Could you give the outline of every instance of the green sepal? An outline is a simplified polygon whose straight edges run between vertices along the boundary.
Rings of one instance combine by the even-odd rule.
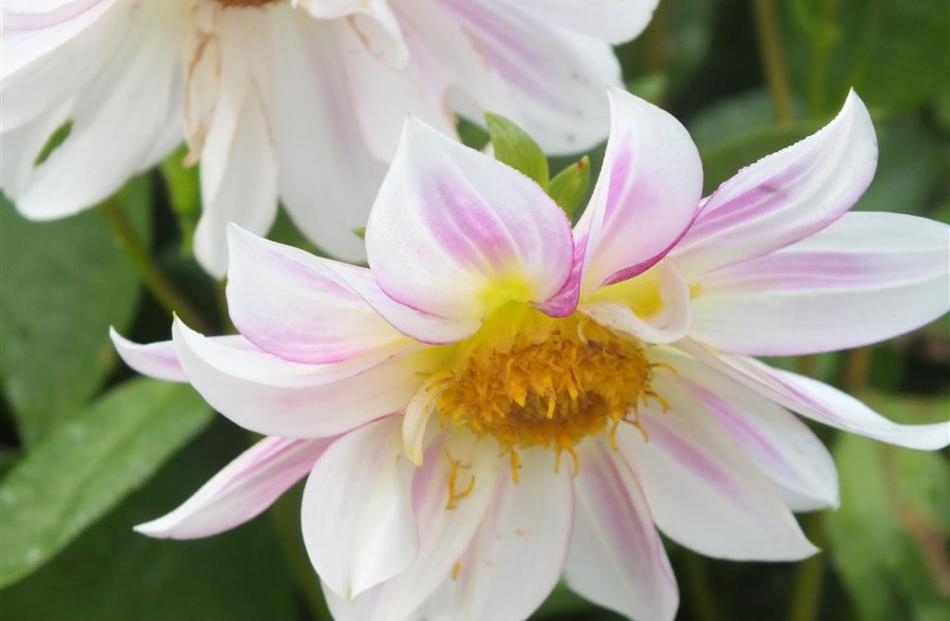
[[[548,193],[551,197],[564,211],[569,219],[573,220],[578,211],[586,200],[590,184],[590,156],[584,155],[581,159],[560,171],[549,183]]]
[[[511,121],[499,115],[492,113],[486,113],[485,117],[490,138],[493,146],[496,159],[521,172],[539,184],[543,189],[547,190],[549,179],[548,161],[542,149],[527,133]]]

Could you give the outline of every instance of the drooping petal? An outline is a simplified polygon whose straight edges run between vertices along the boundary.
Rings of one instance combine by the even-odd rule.
[[[517,621],[528,618],[541,604],[556,584],[566,558],[574,509],[572,473],[566,467],[555,473],[553,453],[542,450],[521,451],[522,460],[517,483],[509,476],[502,476],[492,505],[471,544],[437,592],[426,603],[419,613],[422,618],[437,619]]]
[[[480,318],[491,308],[510,299],[541,304],[561,288],[571,272],[573,248],[568,219],[542,189],[525,176],[487,156],[454,142],[418,121],[410,120],[406,125],[397,155],[380,191],[365,233],[370,266],[380,287],[400,303],[447,318]]]
[[[855,347],[886,339],[919,327],[950,310],[950,229],[943,223],[907,215],[857,212],[847,214],[823,231],[781,251],[736,264],[703,275],[693,309],[695,320],[691,333],[694,338],[728,352],[755,355],[797,355]]]
[[[502,0],[507,4],[518,6],[542,19],[554,21],[567,28],[593,36],[615,45],[631,40],[643,31],[648,24],[658,3],[658,0],[625,0],[598,2],[587,0]]]
[[[268,508],[281,494],[307,474],[334,439],[302,440],[268,437],[258,442],[219,472],[179,507],[161,518],[136,526],[135,530],[152,538],[191,539],[214,535],[238,526],[255,517]]]
[[[629,93],[615,89],[610,91],[611,129],[603,165],[589,205],[575,230],[576,242],[585,246],[583,278],[581,296],[585,297],[603,285],[625,280],[646,271],[666,255],[683,235],[695,216],[702,189],[702,168],[697,149],[683,126],[667,112]]]
[[[312,563],[320,577],[331,589],[346,599],[354,597],[405,569],[417,554],[418,541],[411,497],[411,483],[415,467],[403,456],[399,419],[391,417],[350,432],[335,442],[316,463],[307,481],[302,503],[302,525],[305,544]]]
[[[434,442],[427,451],[423,466],[417,469],[413,482],[413,503],[416,513],[419,537],[419,549],[415,560],[404,572],[350,600],[345,600],[324,583],[324,593],[334,618],[340,621],[403,621],[412,617],[436,591],[468,547],[484,518],[495,495],[499,473],[498,446],[486,441],[477,442],[472,434],[457,431],[449,441],[443,438]],[[450,488],[457,493],[468,489],[467,495],[453,499]]]
[[[826,227],[851,208],[869,185],[877,164],[877,144],[873,126],[866,107],[855,93],[851,92],[838,116],[817,133],[791,146],[764,158],[742,170],[721,185],[709,198],[694,225],[677,248],[675,255],[688,274],[698,274],[777,250],[807,237]]]
[[[649,507],[637,475],[624,458],[598,438],[582,443],[579,450],[579,474],[575,481],[576,512],[573,535],[565,575],[569,587],[587,599],[638,621],[672,621],[679,603],[678,587],[661,540],[655,529]]]
[[[703,405],[666,377],[654,377],[653,387],[672,407],[666,412],[655,406],[641,407],[638,412],[644,432],[623,424],[616,432],[621,453],[633,464],[642,483],[648,503],[658,527],[673,540],[707,556],[735,560],[798,560],[812,555],[816,550],[805,537],[786,504],[775,488],[751,462],[736,443],[706,411]]]
[[[377,350],[340,363],[324,365],[311,365],[286,361],[250,345],[245,349],[222,346],[216,339],[204,337],[176,320],[173,330],[173,339],[179,360],[190,382],[212,407],[241,426],[259,433],[289,437],[325,437],[339,434],[386,415],[402,410],[422,380],[432,362],[431,352],[402,348]]]
[[[879,415],[857,399],[821,382],[793,373],[772,368],[752,358],[716,353],[697,343],[684,340],[679,344],[682,348],[712,367],[730,376],[763,395],[803,416],[833,427],[899,446],[925,450],[936,450],[950,445],[950,422],[910,425],[897,424]]]
[[[690,288],[673,265],[662,263],[642,275],[598,290],[589,301],[582,304],[578,309],[599,323],[612,329],[632,336],[644,342],[656,344],[671,343],[683,337],[689,332],[692,318]]]
[[[174,382],[187,382],[188,380],[180,364],[172,341],[168,341],[145,344],[135,343],[125,338],[114,329],[110,327],[110,337],[119,355],[128,366],[140,373],[160,380]]]
[[[788,410],[738,382],[710,368],[700,361],[671,350],[661,351],[653,350],[652,360],[675,368],[680,386],[700,399],[708,414],[716,418],[755,465],[776,485],[793,511],[807,511],[837,507],[840,499],[837,474],[833,459],[826,448],[810,429]]]

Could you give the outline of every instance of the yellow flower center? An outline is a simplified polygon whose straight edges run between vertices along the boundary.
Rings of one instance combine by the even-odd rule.
[[[643,400],[655,396],[650,389],[653,367],[645,357],[642,346],[634,340],[620,336],[579,313],[563,318],[552,318],[523,304],[512,303],[500,307],[487,319],[479,332],[460,344],[454,366],[447,376],[435,406],[444,423],[466,427],[479,436],[490,435],[511,452],[513,471],[517,469],[517,449],[538,446],[569,452],[574,457],[573,446],[585,437],[615,428],[621,422],[637,423],[637,406]]]

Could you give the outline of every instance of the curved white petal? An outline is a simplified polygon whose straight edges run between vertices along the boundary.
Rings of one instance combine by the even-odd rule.
[[[943,223],[901,214],[856,212],[849,213],[823,231],[778,252],[739,263],[702,275],[700,292],[693,305],[695,319],[691,333],[695,339],[732,353],[759,355],[795,355],[857,347],[902,334],[934,320],[950,310],[950,229]]]
[[[409,58],[409,51],[403,39],[399,22],[387,0],[295,0],[296,4],[318,19],[335,19],[346,18],[345,23],[353,30],[368,52],[395,67],[404,66]]]
[[[135,530],[150,537],[178,539],[190,539],[211,536],[238,526],[255,517],[268,508],[280,495],[309,472],[317,460],[334,439],[303,440],[269,437],[258,442],[219,472],[179,507],[161,518],[135,526]]]
[[[413,560],[418,550],[418,540],[411,497],[411,484],[415,467],[403,456],[399,418],[391,417],[350,432],[335,442],[316,463],[307,481],[302,503],[302,525],[305,545],[312,563],[323,582],[346,599],[354,597],[405,569]]]
[[[910,425],[897,424],[881,416],[853,397],[821,382],[789,372],[774,369],[752,358],[716,353],[695,342],[682,341],[679,346],[716,369],[730,376],[763,395],[801,415],[830,426],[899,446],[925,450],[936,450],[950,445],[950,422]]]
[[[173,328],[173,339],[179,360],[188,379],[212,407],[241,426],[259,433],[289,437],[325,437],[342,433],[376,419],[403,409],[423,379],[422,375],[432,363],[430,352],[408,349],[382,349],[339,363],[324,365],[311,365],[286,361],[250,345],[247,349],[224,348],[216,339],[204,337],[177,320]]]
[[[228,308],[231,319],[242,335],[262,349],[287,360],[315,364],[341,361],[375,348],[392,344],[407,339],[398,332],[319,260],[304,251],[259,237],[232,224],[229,229],[229,262],[227,288]]]
[[[541,19],[554,21],[566,28],[593,36],[615,45],[631,40],[643,31],[649,23],[659,0],[503,0],[504,3],[519,7]]]
[[[855,203],[871,182],[877,163],[877,144],[873,125],[866,107],[852,90],[838,116],[818,132],[743,169],[720,186],[709,198],[695,223],[674,253],[690,274],[698,274],[774,251],[814,234],[835,221]]]
[[[663,258],[680,239],[695,216],[701,195],[702,183],[702,167],[697,150],[685,128],[672,115],[649,103],[617,88],[610,91],[611,115],[611,130],[604,162],[589,205],[575,229],[575,239],[586,248],[580,296],[585,297],[603,285],[628,279],[647,270]]]
[[[694,359],[671,350],[662,351],[654,350],[651,357],[654,362],[661,362],[676,369],[678,384],[698,397],[708,413],[717,419],[754,464],[776,485],[793,511],[808,511],[837,507],[840,501],[837,472],[833,459],[826,448],[810,429],[788,410],[744,385]]]
[[[127,365],[139,373],[164,381],[177,382],[187,382],[188,380],[178,360],[172,341],[168,341],[145,344],[135,343],[123,337],[114,328],[110,327],[109,335],[118,354]]]
[[[573,535],[565,575],[569,587],[587,599],[638,621],[672,621],[678,608],[679,596],[677,585],[660,537],[656,531],[643,489],[635,472],[620,453],[612,450],[600,439],[591,439],[579,446],[579,474],[575,481],[576,512]]]
[[[621,453],[636,467],[657,526],[673,540],[707,556],[735,560],[798,560],[812,555],[817,549],[808,542],[780,494],[744,454],[738,445],[706,411],[702,404],[687,394],[678,384],[658,375],[652,386],[672,407],[664,412],[658,407],[641,407],[638,414],[647,439],[638,429],[623,425],[616,431]]]
[[[571,272],[573,248],[569,225],[565,215],[541,188],[520,173],[483,154],[458,144],[416,120],[408,120],[397,155],[380,191],[367,225],[366,242],[370,266],[380,287],[398,301],[423,311],[451,318],[480,318],[491,308],[510,299],[541,304],[561,288]]]
[[[645,273],[632,279],[600,289],[589,302],[582,303],[579,310],[601,324],[645,342],[654,344],[671,343],[685,336],[690,330],[692,314],[690,289],[675,267],[664,262]]]

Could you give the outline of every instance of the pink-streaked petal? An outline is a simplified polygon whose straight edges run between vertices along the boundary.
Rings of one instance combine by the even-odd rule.
[[[569,224],[564,214],[540,187],[526,177],[490,157],[455,142],[418,121],[409,120],[396,155],[370,216],[366,233],[367,254],[375,279],[384,291],[399,302],[428,313],[456,319],[480,318],[495,305],[511,300],[541,304],[563,287],[572,268],[573,247]]]
[[[703,275],[693,309],[695,319],[691,333],[694,338],[728,352],[753,355],[795,355],[857,347],[905,333],[943,315],[950,307],[950,229],[943,223],[901,214],[857,212],[847,214],[824,230],[781,251],[736,264]]]
[[[717,353],[695,342],[684,340],[679,344],[682,348],[712,367],[732,377],[754,390],[801,415],[827,425],[895,445],[922,450],[937,450],[950,445],[950,422],[910,425],[897,424],[879,415],[857,399],[821,382],[794,373],[774,369],[752,358]]]
[[[241,525],[263,512],[285,491],[309,472],[317,460],[333,439],[303,440],[269,437],[255,444],[213,477],[182,505],[170,513],[153,521],[135,526],[135,530],[150,537],[178,539],[194,539],[213,535]]]
[[[175,349],[188,380],[213,408],[239,425],[255,432],[286,437],[325,437],[340,434],[376,419],[402,410],[422,381],[423,375],[434,362],[430,351],[400,348],[373,351],[340,363],[325,365],[311,365],[287,361],[252,346],[247,349],[224,347],[215,339],[202,336],[177,320],[172,330]]]
[[[708,199],[701,214],[676,250],[675,255],[689,274],[698,274],[780,249],[820,231],[845,213],[860,197],[871,182],[877,164],[877,144],[873,125],[866,107],[852,90],[838,116],[817,133],[791,146],[764,158],[742,170],[721,185]]]
[[[490,441],[478,441],[468,432],[450,432],[450,439],[443,437],[434,441],[427,451],[423,466],[417,469],[413,482],[413,505],[416,511],[419,539],[419,554],[407,570],[350,600],[345,600],[324,583],[324,593],[334,618],[343,621],[402,621],[412,618],[452,572],[453,565],[461,559],[486,515],[495,496],[499,474],[507,477],[507,470],[501,471],[497,444]],[[451,458],[467,467],[459,471],[458,490],[467,486],[471,475],[475,482],[470,493],[449,509],[448,479],[452,470]]]
[[[620,453],[611,450],[601,439],[591,439],[581,445],[579,451],[580,470],[575,482],[576,513],[572,540],[565,575],[569,587],[587,599],[638,621],[672,621],[678,608],[679,596],[677,585],[661,540],[656,530],[644,492],[636,474]]]
[[[555,586],[566,558],[574,509],[572,472],[566,467],[555,472],[555,457],[550,451],[534,449],[521,452],[522,461],[517,483],[509,476],[501,476],[495,499],[475,537],[453,572],[419,613],[424,618],[475,621],[485,619],[514,621],[528,618],[540,605]]]
[[[601,286],[631,278],[647,270],[665,256],[683,235],[695,216],[701,195],[703,174],[698,152],[685,128],[672,115],[649,103],[617,88],[610,91],[611,129],[603,166],[589,205],[575,230],[576,243],[585,245],[583,279],[581,296],[585,297]]]
[[[502,0],[506,4],[516,6],[545,20],[552,20],[569,29],[586,34],[616,45],[633,39],[644,30],[649,23],[659,0],[615,0],[604,2],[592,2],[588,0]]]
[[[736,442],[707,411],[699,400],[690,396],[675,380],[658,374],[652,386],[671,406],[665,413],[655,404],[638,410],[643,431],[623,424],[616,432],[621,453],[632,463],[640,479],[657,526],[670,538],[704,555],[731,560],[799,560],[815,553],[816,549],[806,538],[779,492],[747,457]]]
[[[689,331],[692,317],[690,288],[673,265],[662,263],[649,271],[633,279],[600,289],[590,301],[582,304],[578,309],[599,323],[648,343],[659,344],[671,343],[685,336]],[[640,308],[645,294],[647,308]]]
[[[838,507],[840,499],[837,473],[833,459],[823,444],[803,422],[785,408],[727,376],[712,369],[700,361],[671,350],[655,351],[651,355],[653,361],[664,363],[675,369],[681,386],[699,398],[708,413],[717,419],[750,459],[779,489],[792,511],[808,511]]]
[[[228,307],[231,319],[242,335],[262,349],[287,360],[315,364],[337,362],[379,347],[405,340],[405,336],[397,331],[321,262],[303,250],[269,241],[231,224],[229,228],[229,262],[227,288]]]
[[[350,432],[334,443],[317,462],[308,478],[303,497],[302,520],[304,542],[315,570],[330,589],[349,599],[401,572],[413,561],[418,549],[418,540],[411,498],[411,483],[415,467],[403,456],[399,418],[391,417]]]
[[[140,373],[160,380],[174,382],[188,382],[187,378],[179,363],[172,341],[168,341],[145,344],[135,343],[125,338],[114,329],[110,327],[109,335],[119,355],[128,366]]]

